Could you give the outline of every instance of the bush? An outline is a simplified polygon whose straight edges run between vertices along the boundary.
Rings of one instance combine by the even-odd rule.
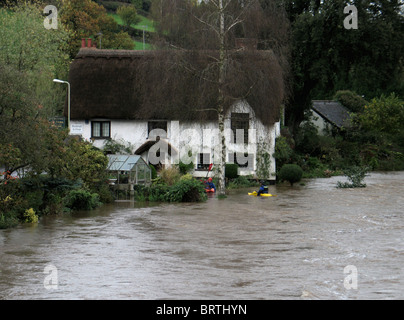
[[[0,229],[4,229],[11,228],[17,226],[19,222],[17,217],[16,216],[15,212],[11,211],[9,212],[0,212]]]
[[[95,208],[100,205],[99,198],[98,194],[94,193],[93,194],[86,190],[82,189],[77,189],[79,190],[74,190],[70,191],[66,198],[66,204],[65,202],[66,207],[71,209],[74,210],[91,210]]]
[[[363,111],[364,107],[367,103],[367,101],[363,98],[354,92],[347,90],[342,90],[340,91],[339,91],[335,94],[334,99],[338,101],[344,106],[353,112],[359,112]]]
[[[171,186],[164,184],[154,184],[149,187],[136,188],[135,193],[135,199],[138,201],[167,202],[196,202],[203,201],[207,199],[204,186],[202,182],[192,178],[191,179],[185,178],[187,179],[183,179]]]
[[[146,190],[147,191],[140,192],[137,195],[137,199],[140,200],[143,198],[143,200],[146,200],[154,202],[164,202],[168,201],[169,195],[169,186],[162,184],[155,184],[157,185],[153,185]]]
[[[301,167],[297,165],[293,164],[285,164],[281,169],[279,173],[279,179],[282,181],[288,181],[293,187],[293,184],[300,181],[302,177],[303,173],[303,171]]]
[[[153,180],[157,178],[157,171],[155,167],[154,166],[150,164],[151,173],[152,179]]]
[[[204,185],[200,181],[193,179],[189,180],[183,180],[172,186],[169,191],[169,202],[198,202],[206,199],[207,198]]]
[[[345,182],[346,183],[338,182],[337,183],[337,187],[340,188],[362,188],[367,186],[363,182],[363,181],[367,174],[368,170],[369,169],[365,167],[353,166],[353,167],[344,171],[346,176],[350,182],[351,183]]]
[[[236,164],[226,164],[225,167],[225,177],[229,179],[234,179],[238,177],[238,165]]]
[[[165,183],[170,186],[171,186],[178,182],[181,176],[179,171],[177,167],[168,167],[170,168],[162,169],[160,172],[160,176]]]
[[[285,164],[289,162],[293,154],[293,150],[290,145],[287,138],[283,136],[279,136],[276,140],[275,147],[275,152],[273,155],[275,159],[278,166],[281,167]]]
[[[397,96],[394,93],[389,96],[382,95],[379,99],[373,99],[370,103],[365,106],[364,111],[356,118],[362,128],[368,131],[377,131],[379,134],[384,133],[397,134],[402,129],[402,125],[404,121],[404,102]]]
[[[182,176],[181,175],[180,181],[188,180],[192,180],[193,178],[194,177],[190,174],[188,173],[186,174]]]
[[[33,209],[34,208],[29,208],[31,209],[27,209],[24,214],[24,222],[27,223],[37,223],[38,221],[38,217]]]
[[[235,179],[232,180],[228,185],[228,189],[242,188],[246,187],[245,188],[249,187],[258,186],[259,185],[257,181],[248,179],[246,176],[240,176]]]
[[[194,169],[194,164],[192,162],[188,164],[186,164],[182,162],[181,161],[178,165],[179,172],[183,175],[187,174],[188,173]]]

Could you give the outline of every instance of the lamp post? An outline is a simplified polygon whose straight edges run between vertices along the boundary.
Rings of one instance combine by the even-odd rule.
[[[96,36],[99,36],[100,49],[102,49],[102,38],[103,34],[104,33],[100,32],[96,34],[98,35]]]
[[[67,126],[70,134],[70,84],[69,82],[57,79],[54,79],[53,82],[63,84],[67,84],[68,86],[68,115]]]

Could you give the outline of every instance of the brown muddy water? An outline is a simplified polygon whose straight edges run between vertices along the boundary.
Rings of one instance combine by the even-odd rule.
[[[307,180],[304,185],[297,185],[292,188],[286,185],[270,187],[270,191],[278,197],[262,199],[248,196],[246,190],[232,191],[226,200],[210,199],[205,203],[193,204],[167,204],[146,206],[135,203],[117,203],[92,211],[42,218],[37,226],[22,226],[15,229],[0,230],[0,299],[404,299],[404,203],[403,188],[404,172],[392,173],[374,173],[366,179],[367,189],[337,189],[336,184],[342,177]]]

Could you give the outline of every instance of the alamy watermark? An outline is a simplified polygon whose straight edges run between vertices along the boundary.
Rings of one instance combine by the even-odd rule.
[[[344,280],[344,286],[346,290],[357,290],[358,288],[358,270],[356,266],[352,265],[349,265],[344,268],[344,274],[348,274],[347,275]]]
[[[47,15],[45,19],[44,20],[44,25],[45,29],[49,30],[52,29],[58,29],[58,12],[57,8],[53,5],[47,5],[44,9],[43,13]]]
[[[348,30],[353,29],[358,29],[358,11],[355,5],[349,5],[344,8],[344,14],[348,14],[348,15],[344,20],[344,28]]]
[[[172,127],[177,128],[171,131],[171,139],[160,138],[169,136],[164,129],[154,129],[149,132],[149,141],[154,141],[154,144],[148,149],[147,156],[149,162],[154,165],[171,163],[176,164],[182,163],[187,164],[193,163],[197,154],[208,155],[209,159],[206,159],[209,163],[218,164],[222,153],[219,129],[204,129],[200,130],[192,128],[179,131],[179,122],[173,121]],[[250,168],[254,166],[251,162],[257,156],[257,149],[259,145],[256,141],[257,137],[257,129],[239,129],[233,130],[227,127],[224,132],[226,143],[226,153],[230,151],[229,160],[230,163],[236,163]],[[265,152],[270,153],[269,147]],[[203,146],[200,150],[201,140]],[[231,148],[234,152],[230,152]]]
[[[57,290],[58,288],[58,271],[55,265],[50,264],[46,266],[45,267],[43,273],[46,275],[43,282],[45,290]]]
[[[55,5],[47,5],[44,9],[43,13],[47,15],[44,21],[44,26],[47,30],[54,29],[58,29],[58,11]],[[358,29],[358,11],[355,5],[349,5],[344,8],[344,14],[349,14],[344,20],[343,25],[344,23],[344,28],[348,30],[353,29]]]

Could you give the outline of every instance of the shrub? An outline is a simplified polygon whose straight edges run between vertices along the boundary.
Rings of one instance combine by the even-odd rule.
[[[363,181],[367,174],[368,170],[368,168],[364,167],[354,166],[344,171],[345,175],[351,183],[347,182],[343,183],[338,181],[337,183],[337,187],[340,188],[362,188],[367,186],[363,182]]]
[[[153,180],[157,178],[157,171],[155,167],[154,166],[150,164],[151,173],[152,179]]]
[[[164,184],[154,184],[150,187],[136,188],[135,193],[135,199],[138,201],[167,202],[196,202],[203,201],[207,199],[204,186],[202,182],[192,178],[190,179],[183,179],[171,186]]]
[[[189,180],[183,180],[177,183],[170,188],[169,193],[169,202],[198,202],[206,199],[207,197],[205,191],[204,185],[200,181],[193,179]]]
[[[281,169],[279,173],[279,179],[282,181],[288,181],[291,185],[292,187],[295,182],[299,182],[301,180],[303,173],[303,171],[301,167],[295,164],[285,164]]]
[[[367,104],[367,101],[363,98],[354,92],[347,90],[340,90],[342,91],[337,91],[337,92],[334,97],[334,98],[351,111],[354,112],[359,112],[363,111],[364,106]]]
[[[258,185],[257,181],[253,180],[249,180],[246,176],[240,176],[235,179],[232,180],[228,185],[228,189],[242,188],[247,187],[251,187],[256,186]]]
[[[357,118],[357,120],[364,129],[370,131],[377,131],[380,135],[380,132],[393,134],[397,134],[401,130],[404,119],[404,102],[393,93],[389,96],[382,95],[379,99],[373,99],[370,103],[365,106],[364,110]]]
[[[32,208],[28,209],[24,212],[24,222],[27,223],[37,223],[38,221],[38,217],[35,213],[34,209]]]
[[[19,222],[17,217],[16,216],[15,212],[11,211],[9,212],[0,212],[0,229],[5,229],[17,226]]]
[[[180,181],[188,180],[192,180],[193,178],[194,177],[190,174],[188,173],[186,174],[182,176],[181,175]]]
[[[289,162],[293,154],[293,150],[290,145],[286,137],[281,136],[277,138],[276,139],[275,148],[275,152],[273,155],[279,167],[283,167],[281,166]]]
[[[238,165],[236,164],[226,164],[225,167],[225,177],[229,179],[234,179],[238,177]]]
[[[188,173],[192,170],[194,169],[194,164],[192,162],[188,164],[186,164],[182,162],[181,161],[178,165],[179,172],[183,175],[187,174]]]
[[[100,205],[99,198],[98,194],[94,193],[90,193],[89,191],[82,189],[77,189],[79,190],[74,190],[70,191],[66,198],[66,207],[71,209],[74,210],[90,210],[95,208]]]
[[[164,202],[168,201],[169,195],[169,186],[162,184],[155,184],[157,185],[153,185],[146,190],[143,191],[143,196],[141,191],[137,195],[137,199],[140,200],[143,198],[143,200],[146,200],[154,202]]]
[[[177,167],[168,167],[170,168],[162,169],[160,172],[160,176],[165,183],[170,186],[171,186],[178,182],[181,176],[179,171]]]

